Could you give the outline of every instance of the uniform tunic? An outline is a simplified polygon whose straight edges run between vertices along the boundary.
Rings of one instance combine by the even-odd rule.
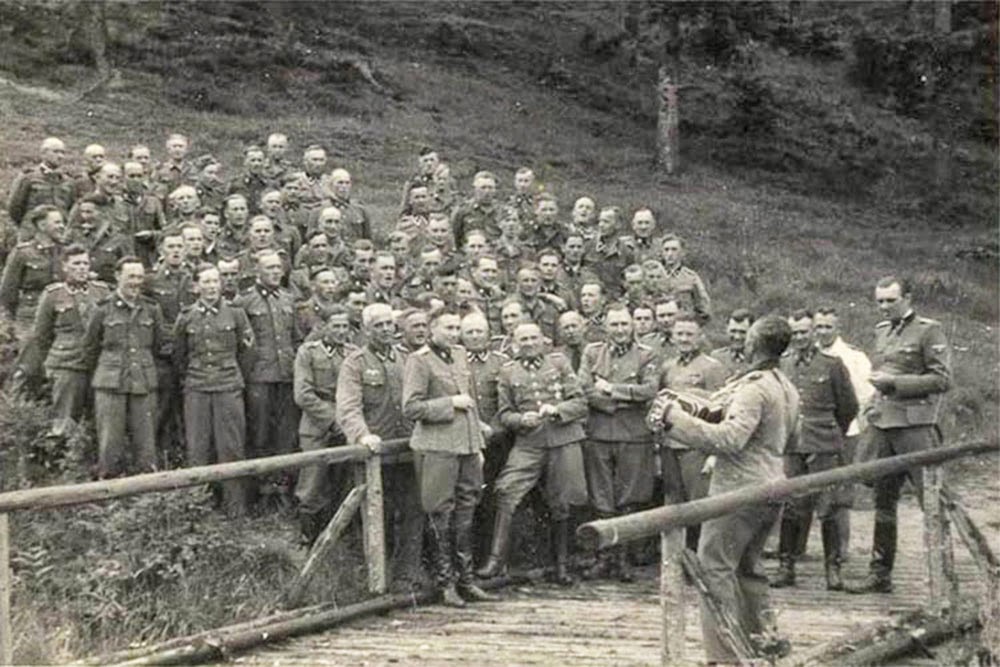
[[[15,324],[18,340],[24,340],[29,334],[39,300],[45,288],[60,279],[59,256],[62,248],[61,244],[44,245],[34,240],[18,243],[7,259],[0,282],[0,304]]]
[[[11,187],[7,208],[10,217],[17,227],[21,227],[25,216],[34,208],[41,205],[53,205],[67,215],[76,197],[75,183],[72,177],[59,169],[50,167],[42,163],[24,171],[16,177]],[[23,230],[30,235],[36,230]]]

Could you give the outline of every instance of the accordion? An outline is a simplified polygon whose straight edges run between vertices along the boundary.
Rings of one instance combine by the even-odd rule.
[[[721,423],[724,416],[724,408],[710,398],[690,393],[669,389],[663,389],[658,394],[652,405],[648,419],[651,425],[662,426],[662,422],[667,403],[672,402],[679,408],[688,414],[710,423]]]

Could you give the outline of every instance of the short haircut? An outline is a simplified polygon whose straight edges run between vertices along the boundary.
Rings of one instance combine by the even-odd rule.
[[[468,321],[469,323],[476,322],[481,323],[489,331],[490,328],[488,318],[480,311],[476,310],[468,313],[462,317],[461,323],[463,327]]]
[[[383,313],[388,313],[391,317],[392,311],[390,304],[380,303],[367,304],[362,311],[362,321],[363,325],[368,326],[376,314]]]
[[[628,316],[631,321],[632,317],[632,314],[627,305],[620,302],[616,302],[609,305],[605,312],[606,319],[612,312],[623,312]]]
[[[834,317],[838,316],[838,312],[836,307],[832,305],[825,304],[818,307],[815,312],[816,315],[834,316]]]
[[[130,264],[139,264],[144,266],[141,259],[134,255],[126,255],[121,258],[116,262],[115,267],[115,272],[119,273],[125,265]]]
[[[660,243],[661,247],[668,242],[677,242],[681,248],[685,247],[684,241],[681,237],[674,233],[667,233],[660,239]]]
[[[673,325],[680,323],[691,323],[696,324],[700,329],[702,325],[701,321],[695,314],[687,312],[682,312],[673,320]]]
[[[758,320],[754,325],[756,332],[758,349],[770,359],[776,359],[784,353],[788,346],[791,339],[791,328],[786,318],[774,315],[767,315]]]
[[[429,325],[432,326],[443,317],[448,316],[453,316],[459,318],[459,322],[461,322],[461,313],[453,309],[447,307],[443,307],[431,312],[429,315]]]
[[[901,294],[906,295],[912,293],[912,282],[907,278],[895,275],[896,274],[890,274],[878,280],[875,287],[884,289],[892,286],[893,285],[899,285]]]
[[[498,180],[493,172],[484,170],[478,172],[474,175],[473,182],[484,179],[492,180],[494,183]]]
[[[414,306],[410,306],[405,309],[398,314],[396,318],[397,322],[404,322],[411,317],[418,314],[427,314],[425,310]]]
[[[325,320],[328,321],[336,316],[348,316],[349,313],[345,306],[339,303],[335,303],[328,307]]]
[[[218,267],[210,263],[204,262],[197,265],[193,272],[193,276],[196,282],[200,279],[202,273],[209,270],[213,270],[218,271]]]
[[[310,152],[317,151],[321,151],[326,153],[326,149],[322,145],[313,143],[309,145],[305,148],[303,152],[303,156]]]
[[[352,245],[352,250],[357,251],[370,251],[374,252],[375,248],[374,244],[368,239],[356,239]]]
[[[274,228],[274,223],[272,219],[265,215],[258,214],[252,217],[249,221],[250,228],[251,227],[259,222],[265,222],[273,228]]]
[[[521,175],[530,174],[534,175],[534,170],[529,167],[524,166],[517,169],[514,175]]]
[[[390,252],[384,250],[380,250],[375,252],[374,257],[374,261],[377,262],[380,260],[390,260],[395,266],[396,262],[396,256]]]
[[[561,261],[561,253],[554,248],[550,247],[546,247],[538,251],[537,256],[539,261],[544,257],[550,256],[555,257]]]
[[[55,206],[46,204],[42,204],[31,209],[26,217],[27,222],[37,228],[38,223],[42,222],[50,214],[54,212],[58,213],[64,217],[62,210]]]
[[[813,319],[813,313],[807,309],[796,309],[790,314],[789,319],[792,321],[799,321],[805,319]]]
[[[534,203],[536,207],[543,202],[550,201],[554,203],[558,204],[558,198],[553,194],[549,192],[541,192],[535,197],[535,201]]]
[[[595,279],[588,279],[582,282],[579,288],[579,292],[582,293],[584,287],[590,286],[594,286],[598,287],[600,294],[603,295],[605,294],[605,288],[602,282],[598,279],[594,278]]]
[[[78,243],[73,243],[63,248],[60,254],[60,260],[63,262],[67,261],[70,257],[76,256],[84,254],[89,254],[89,249]]]
[[[751,325],[756,319],[754,315],[750,310],[743,308],[733,310],[728,319],[732,321],[741,322],[746,322]]]
[[[249,145],[244,148],[243,152],[245,157],[252,153],[261,153],[263,156],[264,152],[263,148],[257,145]]]

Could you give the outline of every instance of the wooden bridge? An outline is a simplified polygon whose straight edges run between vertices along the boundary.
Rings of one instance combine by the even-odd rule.
[[[49,508],[172,489],[320,463],[353,464],[357,471],[355,487],[313,549],[296,586],[286,592],[290,612],[96,660],[134,664],[187,664],[228,658],[251,664],[404,665],[610,665],[691,664],[703,660],[697,611],[699,591],[680,583],[679,528],[763,499],[781,499],[849,480],[863,480],[922,465],[935,510],[923,514],[911,498],[900,506],[900,544],[892,594],[858,596],[825,591],[819,535],[811,536],[811,557],[800,562],[798,587],[772,592],[780,631],[792,641],[792,653],[781,665],[852,664],[851,639],[874,638],[873,626],[890,626],[914,611],[929,611],[930,617],[920,631],[897,632],[903,644],[929,640],[939,626],[953,626],[956,616],[976,621],[975,603],[995,620],[998,615],[996,546],[998,538],[994,503],[966,511],[936,483],[939,463],[998,450],[997,443],[978,443],[911,454],[745,489],[725,495],[585,525],[582,533],[603,546],[660,533],[666,556],[660,568],[646,567],[636,583],[586,582],[567,589],[523,579],[501,591],[502,601],[452,609],[432,604],[432,594],[386,596],[382,514],[381,459],[361,447],[345,447],[63,487],[36,488],[0,494],[0,663],[11,663],[9,551],[7,512]],[[349,607],[294,610],[316,562],[322,559],[356,510],[361,513],[371,599]],[[861,577],[866,573],[873,512],[855,509],[846,578]],[[942,540],[942,526],[950,523],[958,541]],[[405,441],[388,445],[388,455],[406,447]],[[910,656],[902,664],[918,664]],[[985,535],[976,526],[990,526]],[[278,637],[295,637],[275,644]]]

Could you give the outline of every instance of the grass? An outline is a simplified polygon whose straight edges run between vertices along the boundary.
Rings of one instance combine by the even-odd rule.
[[[63,97],[53,102],[5,87],[0,99],[0,188],[33,159],[39,141],[50,133],[64,138],[74,153],[96,140],[118,158],[133,142],[149,143],[157,156],[168,133],[181,130],[192,137],[194,155],[211,152],[230,165],[238,165],[241,147],[285,130],[298,149],[317,140],[328,146],[333,165],[347,167],[379,230],[387,230],[396,216],[401,186],[421,145],[437,146],[463,188],[480,168],[494,170],[508,188],[515,168],[528,163],[568,210],[573,199],[587,193],[601,205],[652,206],[662,225],[688,240],[689,262],[708,282],[717,315],[707,332],[711,345],[723,342],[724,313],[745,305],[763,313],[831,303],[840,309],[847,340],[870,350],[876,314],[871,287],[885,273],[903,273],[915,278],[918,311],[942,321],[953,346],[955,383],[942,414],[948,441],[995,436],[998,417],[998,273],[995,259],[961,259],[959,252],[995,241],[994,219],[973,216],[957,227],[906,203],[914,186],[906,173],[879,179],[873,197],[850,198],[796,185],[794,173],[780,174],[717,157],[731,151],[704,129],[707,93],[692,91],[690,107],[682,107],[684,171],[666,178],[652,167],[653,128],[645,89],[638,82],[599,78],[605,72],[577,55],[580,26],[595,20],[576,6],[551,5],[536,21],[504,14],[497,6],[482,5],[475,20],[438,12],[430,19],[414,5],[401,12],[377,2],[353,13],[331,31],[356,35],[350,46],[370,55],[378,76],[393,93],[384,96],[356,83],[318,85],[295,61],[268,68],[279,81],[264,89],[250,72],[241,90],[207,60],[180,79],[124,66],[122,85],[92,99],[76,99],[94,76],[88,67],[57,64],[31,84],[49,87]],[[19,662],[53,662],[250,618],[272,609],[299,556],[282,546],[292,540],[288,526],[277,520],[230,525],[205,512],[197,497],[180,493],[97,507],[14,517],[14,547],[23,564],[14,592]],[[809,110],[828,109],[831,124],[850,110],[887,137],[888,151],[921,128],[868,102],[864,94],[843,84],[843,63],[818,64],[765,51],[760,62],[782,99],[809,99]],[[358,561],[347,560],[326,574],[315,599],[348,599],[358,593]],[[827,149],[819,125],[791,119],[814,134],[793,135],[813,156]],[[190,558],[166,543],[186,526],[201,555]],[[215,111],[192,110],[191,95],[215,95]],[[604,100],[608,94],[625,95],[635,114]],[[566,60],[543,58],[537,45],[544,41]],[[580,80],[608,84],[605,91],[579,86]],[[434,27],[444,22],[462,29],[448,34]],[[183,60],[184,54],[166,49],[161,57]],[[183,522],[190,511],[201,517],[197,525]],[[996,484],[978,468],[974,479]],[[107,525],[122,544],[101,533]],[[718,83],[709,71],[706,86]]]

